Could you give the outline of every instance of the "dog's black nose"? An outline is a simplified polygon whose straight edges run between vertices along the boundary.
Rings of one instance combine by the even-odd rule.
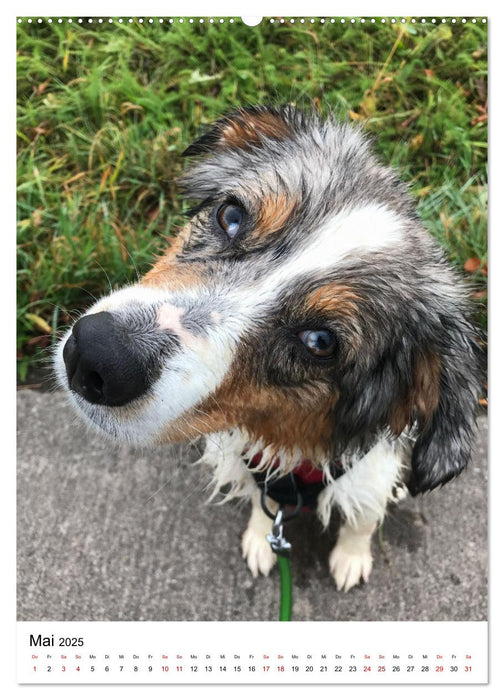
[[[125,327],[118,322],[114,315],[108,312],[101,312],[84,316],[73,327],[72,334],[64,346],[63,355],[70,388],[92,403],[110,406],[123,406],[146,392],[152,380],[152,374],[130,342]]]

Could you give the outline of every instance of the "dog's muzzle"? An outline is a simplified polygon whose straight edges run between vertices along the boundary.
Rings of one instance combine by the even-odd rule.
[[[72,332],[63,349],[63,355],[69,388],[91,403],[109,406],[122,406],[143,395],[152,383],[156,375],[151,361],[142,356],[130,339],[123,324],[111,313],[105,311],[84,316],[73,327]]]

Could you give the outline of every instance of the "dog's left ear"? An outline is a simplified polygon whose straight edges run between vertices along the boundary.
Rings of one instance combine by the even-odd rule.
[[[414,406],[419,432],[412,452],[412,474],[407,486],[412,495],[425,492],[445,483],[461,472],[467,466],[471,452],[482,370],[482,351],[477,342],[475,330],[464,322],[446,321],[443,330],[443,340],[436,350],[423,357],[416,365],[414,384]]]
[[[214,150],[225,149],[237,149],[248,150],[261,143],[262,138],[267,138],[281,140],[289,136],[293,130],[290,121],[292,111],[288,107],[278,109],[267,106],[252,106],[245,108],[241,108],[227,114],[216,122],[195,142],[184,151],[183,156],[193,156],[204,155]]]

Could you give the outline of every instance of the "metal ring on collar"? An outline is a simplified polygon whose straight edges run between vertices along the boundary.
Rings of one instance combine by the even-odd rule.
[[[303,505],[303,501],[301,493],[298,490],[297,495],[297,503],[293,512],[289,514],[283,518],[283,523],[293,519],[295,517],[300,513]],[[266,483],[265,487],[261,494],[261,505],[266,515],[273,520],[277,519],[276,518],[276,514],[273,514],[268,508],[266,504]]]

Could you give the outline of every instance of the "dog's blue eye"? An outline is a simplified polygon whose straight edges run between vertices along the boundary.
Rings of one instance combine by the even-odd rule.
[[[238,233],[244,218],[244,213],[242,208],[234,204],[223,204],[218,210],[216,216],[218,224],[222,230],[226,233],[229,238],[234,238]]]
[[[332,332],[327,330],[307,330],[299,333],[300,339],[309,351],[316,356],[325,358],[333,356],[337,343],[336,338]]]

